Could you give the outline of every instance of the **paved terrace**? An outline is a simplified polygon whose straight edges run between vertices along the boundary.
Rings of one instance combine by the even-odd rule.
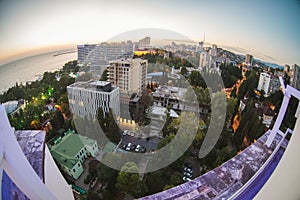
[[[242,152],[215,169],[210,171],[203,175],[194,179],[191,181],[180,185],[165,191],[144,197],[139,200],[158,200],[165,199],[163,200],[178,199],[182,200],[189,199],[201,199],[205,200],[214,199],[228,199],[242,187],[243,187],[248,180],[259,170],[272,153],[275,148],[275,145],[269,148],[263,144],[266,142],[269,132],[266,132],[263,136],[258,139],[257,142],[251,145]],[[278,135],[275,139],[277,145],[281,138]],[[284,141],[283,145],[286,146],[287,145],[287,141]]]

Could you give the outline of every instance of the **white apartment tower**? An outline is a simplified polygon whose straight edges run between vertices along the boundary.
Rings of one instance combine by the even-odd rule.
[[[144,38],[140,40],[139,40],[138,44],[138,48],[142,49],[150,47],[150,42],[151,38],[150,37],[146,37]]]
[[[295,65],[292,65],[292,71],[291,84],[293,87],[299,90],[300,90],[300,66],[297,65],[297,64],[293,64]]]
[[[261,91],[263,90],[265,93],[266,98],[268,96],[272,93],[279,90],[280,84],[279,79],[276,77],[267,73],[263,72],[264,73],[260,73],[259,81],[257,89],[260,91]]]
[[[247,66],[248,65],[252,66],[253,62],[253,58],[254,59],[252,55],[248,54],[246,54],[245,62]]]
[[[107,66],[108,75],[108,79],[107,81],[111,82],[113,85],[120,88],[120,92],[122,97],[126,96],[129,97],[132,93],[136,93],[139,95],[141,95],[146,86],[146,77],[148,64],[147,60],[143,60],[139,58],[137,59],[121,59],[115,60],[110,62],[108,68]]]
[[[199,67],[201,70],[205,67],[209,66],[210,57],[208,53],[209,52],[204,51],[200,53],[199,62]]]
[[[216,57],[217,55],[217,45],[215,44],[213,44],[211,49],[210,49],[209,53],[212,57]]]
[[[68,86],[67,89],[68,96],[70,107],[72,112],[77,115],[82,117],[85,116],[89,118],[96,118],[98,108],[101,107],[104,113],[109,112],[110,107],[114,113],[116,117],[120,117],[120,102],[119,100],[120,96],[118,87],[113,87],[110,82],[104,81],[91,81],[87,82],[76,82],[73,84]]]

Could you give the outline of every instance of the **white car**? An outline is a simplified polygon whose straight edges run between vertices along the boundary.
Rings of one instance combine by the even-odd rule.
[[[137,145],[135,149],[135,152],[139,152],[141,146],[139,145]]]
[[[129,131],[128,130],[124,130],[123,132],[123,136],[128,135]]]
[[[186,181],[190,181],[193,180],[185,176],[183,176],[182,180],[188,182]]]
[[[189,173],[192,174],[193,172],[194,171],[190,168],[186,167],[184,167],[184,171]]]
[[[192,174],[187,172],[184,172],[184,176],[189,177],[187,178],[192,178]]]
[[[128,151],[132,150],[131,149],[132,144],[130,143],[129,142],[125,150]]]

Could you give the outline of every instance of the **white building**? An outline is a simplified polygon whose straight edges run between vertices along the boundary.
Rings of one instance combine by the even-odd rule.
[[[213,44],[211,49],[210,49],[209,53],[212,57],[216,57],[217,55],[217,45],[215,44]]]
[[[245,61],[246,65],[252,66],[253,62],[253,58],[254,59],[252,55],[248,54],[246,54],[246,56]]]
[[[264,97],[265,96],[267,97],[268,96],[272,93],[279,90],[280,86],[280,83],[278,78],[270,74],[263,72],[264,73],[260,73],[259,81],[257,89],[260,91],[262,91],[262,89],[265,93]]]
[[[205,51],[204,51],[200,53],[199,62],[199,68],[202,69],[203,69],[203,68],[208,66],[210,57],[208,53]]]
[[[150,37],[146,37],[144,38],[140,40],[139,39],[138,46],[140,49],[149,48],[150,46],[150,42],[151,38]]]
[[[297,65],[297,64],[293,64],[295,65],[292,65],[292,69],[291,72],[292,70],[291,84],[293,87],[299,90],[300,90],[300,66]]]
[[[89,82],[76,82],[73,84],[68,86],[67,89],[68,97],[71,110],[73,113],[81,117],[86,116],[90,118],[95,118],[97,113],[98,108],[101,107],[104,113],[109,112],[110,107],[114,113],[117,118],[120,114],[120,105],[119,98],[120,96],[118,87],[113,87],[110,82],[102,81],[91,81]]]
[[[128,41],[126,42],[116,42],[110,43],[104,42],[100,44],[87,44],[79,45],[77,46],[78,54],[78,62],[81,64],[85,64],[90,66],[91,71],[101,75],[107,65],[108,65],[109,61],[123,57],[129,57],[129,58],[133,57],[134,51],[134,45],[132,41]]]
[[[139,95],[141,95],[146,86],[146,77],[148,64],[147,60],[143,60],[139,58],[137,59],[121,59],[115,60],[110,62],[108,68],[107,66],[108,75],[108,79],[107,81],[111,82],[113,85],[120,88],[121,97],[125,97],[129,98],[132,93],[136,93]]]
[[[85,136],[80,135],[71,130],[65,132],[65,136],[56,140],[55,139],[55,144],[51,146],[49,144],[49,149],[53,157],[59,165],[64,172],[75,179],[78,179],[81,174],[84,172],[83,163],[88,156],[96,157],[99,150],[98,148],[97,141],[89,138]]]
[[[5,109],[7,114],[9,114],[16,110],[18,107],[18,101],[14,100],[15,101],[10,101],[3,103],[3,105]]]

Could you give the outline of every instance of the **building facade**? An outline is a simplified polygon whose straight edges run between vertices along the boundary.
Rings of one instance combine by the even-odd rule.
[[[300,66],[297,65],[297,64],[293,64],[295,65],[292,65],[292,72],[291,85],[295,88],[299,90],[300,90]]]
[[[94,118],[96,117],[98,108],[102,108],[103,113],[109,112],[110,107],[117,118],[120,114],[120,102],[119,100],[120,96],[118,87],[114,87],[110,82],[102,81],[90,81],[88,82],[76,82],[73,84],[68,86],[67,89],[68,97],[71,111],[75,114],[82,117]]]
[[[258,85],[257,90],[262,91],[264,91],[266,97],[275,92],[276,91],[278,91],[280,87],[280,83],[278,78],[270,74],[263,72],[264,73],[260,73],[259,81]]]
[[[80,64],[89,65],[90,67],[91,72],[101,75],[107,65],[108,65],[109,61],[120,58],[132,58],[134,53],[134,45],[132,41],[128,41],[126,42],[118,42],[110,43],[104,42],[100,44],[87,44],[79,45],[77,46],[78,54],[78,63]]]
[[[115,87],[119,87],[120,89],[121,97],[128,98],[134,93],[141,95],[142,93],[145,89],[146,85],[146,79],[148,63],[147,60],[143,60],[139,58],[137,59],[121,59],[115,60],[110,62],[108,68],[107,66],[108,75],[108,79],[107,81],[111,82]]]
[[[208,66],[209,65],[209,61],[210,57],[208,53],[205,51],[204,51],[200,53],[199,60],[199,67],[202,71],[203,68]]]
[[[151,38],[150,37],[146,37],[144,38],[140,40],[139,39],[138,46],[140,49],[149,48],[150,46],[150,42]]]
[[[253,58],[254,59],[252,55],[248,54],[246,54],[245,62],[247,66],[248,65],[252,66],[253,62]]]
[[[65,132],[65,136],[54,141],[54,145],[50,146],[49,147],[50,152],[53,157],[64,172],[75,179],[78,179],[81,174],[82,174],[84,170],[82,165],[88,156],[96,157],[99,150],[97,143],[95,140],[89,138],[75,133],[75,131],[70,130]]]

